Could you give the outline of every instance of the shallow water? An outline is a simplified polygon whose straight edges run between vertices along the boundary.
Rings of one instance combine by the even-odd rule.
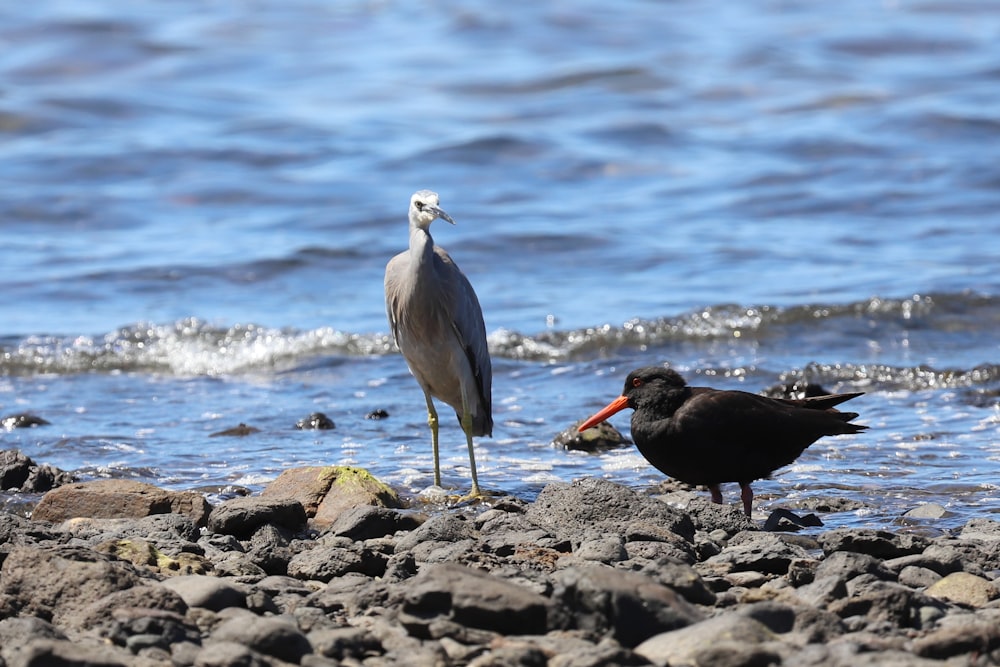
[[[262,2],[212,7],[189,2],[110,5],[48,1],[0,8],[0,180],[4,261],[0,269],[0,413],[33,412],[52,425],[2,433],[3,445],[86,477],[121,475],[177,488],[230,483],[257,489],[288,466],[327,463],[358,464],[410,493],[432,481],[423,398],[388,338],[381,289],[385,261],[406,246],[406,203],[414,189],[433,188],[458,225],[431,228],[474,283],[483,305],[494,363],[495,434],[479,443],[480,476],[485,486],[529,496],[549,482],[597,474],[642,488],[663,479],[631,448],[596,455],[556,450],[551,438],[616,396],[629,369],[668,361],[693,383],[753,390],[806,378],[834,391],[866,391],[851,406],[872,429],[862,435],[822,440],[772,480],[755,483],[761,511],[811,496],[845,497],[866,503],[863,510],[824,515],[828,525],[888,525],[920,502],[939,502],[954,513],[935,526],[959,525],[972,515],[1000,512],[1000,289],[1000,165],[993,150],[1000,121],[1000,19],[990,3],[678,3],[625,2],[609,15],[605,5],[442,3],[419,10],[387,3]],[[461,433],[451,417],[443,420],[445,483],[465,489],[468,463]],[[318,410],[337,421],[334,432],[298,432],[293,423]],[[242,421],[262,431],[241,439],[207,437]],[[364,419],[378,407],[390,418]]]

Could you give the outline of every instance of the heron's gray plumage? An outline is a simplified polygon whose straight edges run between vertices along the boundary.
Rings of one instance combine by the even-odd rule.
[[[410,206],[409,249],[393,257],[387,264],[385,278],[386,310],[393,336],[413,375],[425,393],[432,430],[436,446],[436,421],[431,396],[453,407],[464,431],[463,414],[468,414],[469,420],[467,434],[475,493],[479,493],[470,436],[492,435],[492,373],[482,312],[477,296],[468,280],[444,249],[434,245],[428,227],[438,216],[453,223],[450,217],[439,208],[437,193],[422,189],[413,195]],[[435,455],[435,483],[440,483],[437,456]]]

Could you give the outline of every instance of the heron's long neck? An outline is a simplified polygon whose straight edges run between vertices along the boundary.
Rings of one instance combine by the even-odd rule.
[[[410,227],[409,246],[409,250],[411,258],[411,265],[417,272],[430,267],[434,252],[434,243],[428,229],[411,224]]]

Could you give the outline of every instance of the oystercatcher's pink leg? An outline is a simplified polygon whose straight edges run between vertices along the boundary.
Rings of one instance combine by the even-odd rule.
[[[740,482],[741,492],[741,498],[743,502],[744,510],[747,517],[751,516],[752,501],[754,496],[753,492],[749,483]]]

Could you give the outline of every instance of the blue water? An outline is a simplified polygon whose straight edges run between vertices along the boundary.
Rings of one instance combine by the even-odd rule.
[[[235,483],[256,490],[287,466],[344,463],[364,466],[410,495],[432,482],[423,397],[387,336],[382,291],[384,263],[405,247],[407,199],[416,189],[433,188],[457,224],[431,228],[477,287],[494,359],[494,438],[479,441],[480,476],[484,486],[529,496],[548,482],[595,474],[643,488],[663,479],[630,447],[598,455],[565,452],[550,445],[554,435],[616,396],[633,367],[669,361],[694,383],[756,391],[805,377],[831,389],[868,392],[852,403],[870,432],[817,442],[796,464],[757,484],[761,511],[810,496],[847,496],[865,507],[824,517],[829,525],[889,525],[920,502],[939,502],[954,513],[939,525],[958,525],[974,514],[1000,512],[1000,159],[1000,17],[993,2],[678,3],[438,3],[426,7],[374,2],[118,3],[45,0],[0,6],[0,228],[5,252],[0,274],[0,414],[32,412],[53,424],[1,433],[2,445],[88,477],[123,476],[179,488]],[[468,487],[467,459],[461,433],[449,415],[442,428],[446,487]],[[297,432],[294,422],[317,410],[335,419],[334,432]],[[262,431],[244,439],[207,437],[242,421]],[[380,407],[389,419],[364,419]]]

